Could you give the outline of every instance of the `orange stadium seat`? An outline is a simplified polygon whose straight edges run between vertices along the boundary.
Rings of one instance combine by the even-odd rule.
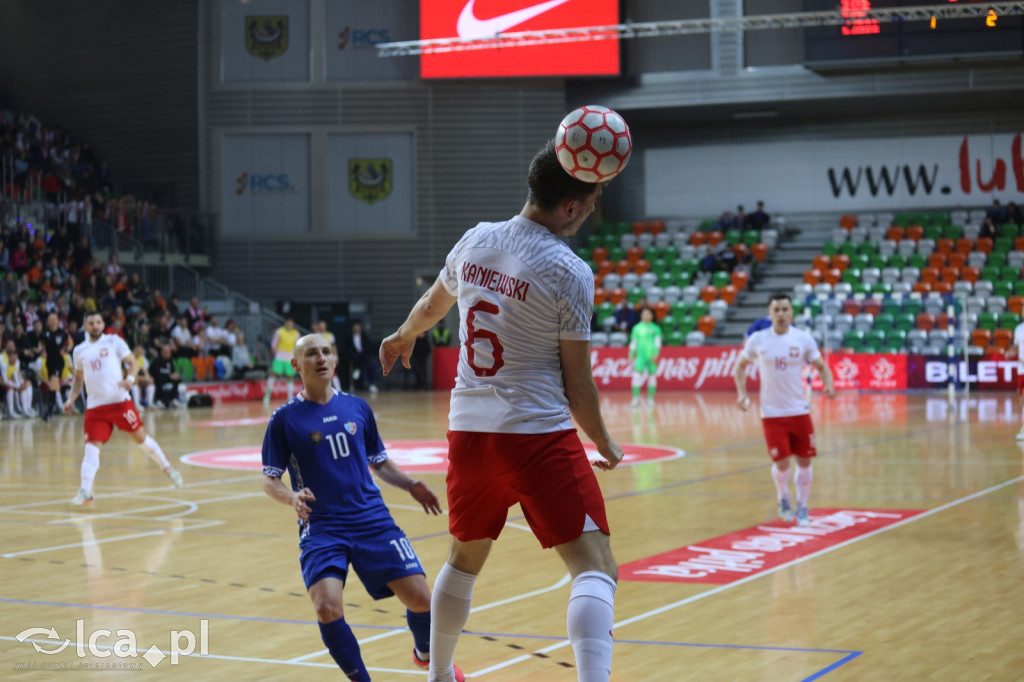
[[[666,225],[664,221],[660,220],[649,221],[649,229],[652,234],[656,235],[661,233],[665,231]]]
[[[967,258],[965,254],[958,252],[953,252],[948,255],[947,265],[950,267],[963,268],[966,264],[966,260]]]
[[[636,221],[632,223],[632,233],[635,235],[639,235],[648,232],[649,228],[648,223],[644,221]]]
[[[947,256],[941,253],[935,252],[928,257],[928,266],[932,268],[940,269],[947,267]]]
[[[699,318],[697,324],[697,329],[703,333],[704,333],[705,337],[710,337],[713,333],[716,326],[716,322],[715,318],[709,315],[706,315]]]
[[[886,239],[898,242],[905,238],[906,232],[904,228],[900,226],[890,226],[886,233]]]
[[[943,294],[947,294],[952,293],[952,283],[948,282],[941,281],[935,282],[932,286],[932,291],[938,293]]]
[[[609,301],[612,303],[617,305],[623,301],[627,299],[627,291],[621,287],[617,287],[612,289],[609,293]]]
[[[671,305],[664,301],[660,301],[652,305],[655,315],[657,321],[660,321],[666,317],[671,311]]]
[[[936,318],[935,329],[948,330],[950,323],[949,317],[947,313],[940,313]]]
[[[702,288],[700,292],[700,298],[706,303],[710,303],[718,298],[719,291],[717,287],[711,285],[707,285]]]
[[[731,283],[738,291],[746,289],[748,284],[750,275],[746,270],[734,270],[731,275]]]
[[[634,272],[641,275],[649,271],[651,267],[651,263],[647,260],[641,259],[634,263]]]
[[[746,244],[741,243],[733,245],[732,250],[737,258],[737,262],[741,262],[745,258],[749,251],[749,248]]]
[[[973,267],[964,267],[960,269],[960,278],[973,284],[977,282],[980,277],[980,272],[979,268]]]
[[[624,275],[631,271],[632,265],[631,261],[625,260],[621,260],[616,263],[615,268],[616,272],[620,275]]]
[[[918,281],[913,285],[912,290],[918,293],[927,293],[931,292],[933,287],[932,283],[922,281]]]
[[[210,356],[204,357],[196,357],[191,358],[191,364],[193,365],[195,373],[195,379],[198,381],[204,381],[208,378],[213,378],[215,358]]]
[[[839,225],[843,228],[848,230],[854,228],[857,224],[857,219],[856,215],[850,214],[845,214],[840,217]]]
[[[916,328],[929,331],[936,327],[936,316],[930,313],[922,312],[916,316]]]
[[[608,274],[613,271],[615,266],[612,262],[608,260],[598,262],[598,270],[597,275],[601,277]]]
[[[724,233],[718,230],[714,230],[708,234],[707,242],[711,247],[716,246],[721,243],[724,238]]]
[[[813,286],[822,281],[822,272],[817,269],[810,269],[804,272],[803,279],[805,283]]]
[[[969,253],[974,250],[974,240],[967,238],[959,238],[956,242],[956,251],[959,253],[965,254]]]
[[[918,241],[924,237],[924,228],[919,225],[911,225],[907,227],[907,238],[911,240]]]
[[[731,306],[735,304],[738,293],[738,291],[736,287],[730,284],[722,287],[719,291],[721,299],[723,300]]]
[[[813,259],[813,268],[823,271],[830,268],[832,266],[831,259],[827,254],[818,254]]]
[[[876,316],[880,314],[882,310],[882,303],[877,299],[869,298],[864,300],[863,309],[864,313]]]
[[[832,266],[838,269],[843,272],[849,267],[851,261],[849,256],[845,254],[838,254],[832,257]]]
[[[993,246],[993,239],[985,237],[981,237],[976,240],[975,247],[976,250],[986,253],[986,254],[991,253]]]
[[[597,306],[607,301],[608,297],[608,292],[604,289],[599,287],[595,288],[594,299],[594,305]]]
[[[700,246],[707,242],[707,233],[700,231],[696,231],[691,234],[690,239],[690,243],[694,246]]]
[[[591,255],[591,259],[596,262],[600,263],[600,262],[608,259],[609,255],[609,250],[604,247],[597,247],[593,249]]]
[[[994,332],[993,343],[994,347],[1003,351],[1008,350],[1013,344],[1013,331],[1006,329],[998,329]]]
[[[960,274],[961,272],[959,268],[949,267],[941,269],[941,281],[946,282],[951,284],[960,279]]]
[[[992,342],[992,331],[985,329],[974,329],[971,334],[971,345],[988,349]]]
[[[1024,251],[1024,237],[1017,237],[1014,241],[1014,250],[1019,251]]]
[[[633,246],[626,250],[626,260],[633,262],[640,260],[643,256],[644,251],[641,247],[637,246]]]
[[[758,262],[762,262],[766,261],[769,250],[768,245],[763,243],[757,243],[752,247],[752,251],[754,256]]]
[[[848,298],[843,302],[842,311],[845,314],[856,315],[862,313],[862,303],[854,298]]]
[[[1020,315],[1024,315],[1024,297],[1020,296],[1013,296],[1008,299],[1008,311]]]
[[[951,239],[944,238],[936,241],[936,252],[948,255],[954,252],[955,242]]]
[[[837,268],[833,268],[823,272],[823,280],[833,286],[842,280],[843,272]]]

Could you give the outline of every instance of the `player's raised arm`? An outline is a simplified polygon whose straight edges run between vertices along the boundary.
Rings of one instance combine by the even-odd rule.
[[[383,340],[379,352],[379,356],[384,376],[388,375],[396,361],[401,357],[403,366],[407,369],[411,369],[410,360],[417,335],[430,329],[445,316],[457,300],[455,296],[448,292],[439,277],[413,307],[406,320],[397,331]]]

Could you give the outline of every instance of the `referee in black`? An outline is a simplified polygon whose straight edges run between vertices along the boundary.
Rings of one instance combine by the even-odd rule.
[[[52,413],[59,414],[63,407],[60,395],[61,376],[65,366],[63,354],[68,344],[69,338],[68,332],[60,327],[58,314],[52,311],[47,317],[46,327],[43,332],[41,340],[45,353],[45,362],[48,374],[48,385],[49,391],[44,391],[42,398],[42,417],[47,421]]]

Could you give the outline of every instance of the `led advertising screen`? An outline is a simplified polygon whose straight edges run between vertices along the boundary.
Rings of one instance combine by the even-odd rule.
[[[424,40],[448,38],[484,38],[506,33],[614,25],[618,23],[618,0],[420,0],[420,38]],[[421,77],[429,78],[618,75],[620,67],[618,38],[529,46],[507,46],[474,50],[462,50],[420,55]]]

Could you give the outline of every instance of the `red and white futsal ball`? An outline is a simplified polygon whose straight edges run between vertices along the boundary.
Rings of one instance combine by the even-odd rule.
[[[606,107],[598,105],[586,105],[569,113],[560,123],[555,138],[556,155],[561,166],[576,179],[591,183],[606,182],[618,174],[626,167],[632,151],[632,141],[628,125],[618,113]]]

